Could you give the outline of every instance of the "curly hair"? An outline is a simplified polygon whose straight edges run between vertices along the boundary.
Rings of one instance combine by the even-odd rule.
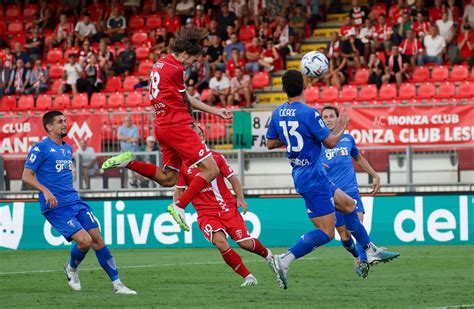
[[[203,28],[190,27],[188,28],[181,28],[176,34],[176,38],[174,43],[173,50],[176,53],[186,52],[189,55],[198,55],[202,53],[202,49],[200,44],[202,40],[206,37],[208,33],[207,29]]]

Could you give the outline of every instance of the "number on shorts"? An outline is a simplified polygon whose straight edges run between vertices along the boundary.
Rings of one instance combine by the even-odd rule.
[[[204,231],[209,237],[212,234],[213,230],[212,226],[210,224],[206,224],[204,227]]]
[[[150,100],[155,99],[158,95],[159,91],[160,75],[158,72],[152,72],[150,75]]]

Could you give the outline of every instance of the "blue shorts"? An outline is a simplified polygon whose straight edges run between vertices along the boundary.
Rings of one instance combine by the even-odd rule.
[[[350,194],[352,195],[347,194],[355,200],[357,201],[356,207],[356,211],[359,213],[360,212],[365,213],[365,210],[361,199],[359,195],[357,194]],[[343,213],[339,211],[336,211],[336,225],[334,226],[339,227],[345,225],[345,221]]]
[[[91,210],[90,206],[81,201],[67,206],[52,209],[44,214],[45,217],[50,224],[63,236],[70,242],[72,241],[72,236],[80,230],[83,229],[87,231],[99,227],[96,219]]]
[[[329,214],[335,212],[334,195],[337,188],[332,182],[327,184],[327,187],[321,190],[308,192],[301,194],[304,198],[308,216],[310,218],[321,217]]]

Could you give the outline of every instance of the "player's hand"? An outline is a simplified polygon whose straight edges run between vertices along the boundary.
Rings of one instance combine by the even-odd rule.
[[[373,194],[377,193],[380,188],[380,176],[379,178],[378,176],[374,178],[373,188],[371,192],[371,194]]]
[[[243,214],[246,214],[248,209],[248,205],[246,201],[243,199],[237,199],[238,207],[242,207],[243,209]]]
[[[339,118],[341,122],[344,126],[344,128],[348,128],[347,127],[350,121],[350,117],[343,109],[341,112],[341,116]]]
[[[220,108],[222,109],[219,109],[217,114],[216,115],[224,119],[232,119],[233,117],[233,116],[232,112],[224,108]]]
[[[54,208],[58,206],[58,203],[56,197],[49,191],[48,191],[44,193],[44,197],[46,202],[46,205],[49,205],[49,208]]]

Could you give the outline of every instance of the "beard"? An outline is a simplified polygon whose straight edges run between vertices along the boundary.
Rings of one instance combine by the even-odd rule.
[[[62,133],[60,134],[61,138],[62,138],[66,137],[68,133],[66,132],[67,133]]]

